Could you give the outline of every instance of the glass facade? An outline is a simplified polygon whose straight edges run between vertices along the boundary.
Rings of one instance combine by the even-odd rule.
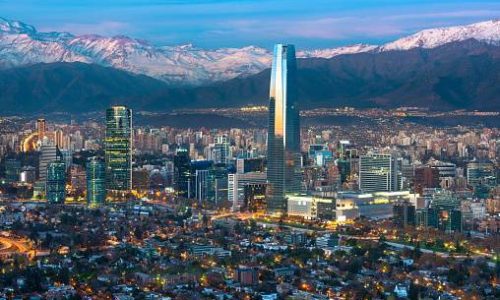
[[[176,150],[176,154],[174,157],[174,187],[176,192],[178,196],[186,198],[190,198],[191,180],[191,170],[190,172],[191,165],[191,161],[187,149],[181,148]]]
[[[360,156],[359,165],[359,189],[363,192],[367,193],[372,192],[395,191],[399,190],[398,179],[398,166],[395,159],[390,154],[369,154],[367,155]]]
[[[106,179],[105,174],[106,172],[105,167],[103,162],[95,158],[88,160],[86,167],[87,194],[87,202],[89,206],[99,206],[105,202],[106,194]]]
[[[46,191],[46,195],[48,203],[64,203],[66,195],[66,166],[64,162],[54,161],[49,163],[47,168]]]
[[[292,193],[300,191],[300,164],[301,160],[300,151],[300,135],[299,112],[297,107],[296,66],[295,49],[293,45],[276,44],[274,48],[270,85],[269,119],[268,138],[268,166],[267,175],[268,179],[267,196],[267,210],[269,214],[285,214],[287,210],[286,205],[285,193]]]
[[[127,192],[131,190],[132,184],[132,111],[124,106],[114,106],[106,110],[106,123],[105,146],[106,181],[106,188],[108,192]]]

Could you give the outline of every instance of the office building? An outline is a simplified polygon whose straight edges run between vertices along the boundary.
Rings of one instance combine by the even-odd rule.
[[[405,227],[409,225],[415,225],[415,206],[413,205],[407,201],[403,201],[395,204],[393,208],[393,220],[396,225],[400,227]]]
[[[330,220],[335,220],[336,217],[335,212],[336,201],[332,198],[326,198],[314,196],[304,195],[290,195],[287,199],[287,214],[290,216],[301,217],[309,220],[313,219]]]
[[[92,158],[86,163],[87,199],[87,204],[90,206],[98,206],[104,204],[106,197],[106,177],[105,179],[106,171],[105,166],[103,162],[96,158]]]
[[[36,127],[38,136],[38,140],[41,142],[46,135],[46,120],[41,118],[37,120]]]
[[[132,111],[124,106],[114,106],[106,110],[105,154],[106,176],[106,187],[107,191],[113,194],[124,194],[130,191],[132,187]]]
[[[5,162],[5,176],[6,182],[11,183],[19,181],[19,178],[21,170],[21,163],[19,160],[15,159],[7,159]]]
[[[242,174],[238,173],[228,175],[228,201],[232,203],[232,211],[239,211],[246,208],[245,201],[245,187],[253,185],[266,185],[266,173],[262,172],[250,172]]]
[[[478,187],[480,185],[485,185],[493,187],[496,185],[495,167],[494,167],[493,163],[487,162],[471,162],[467,164],[467,184],[474,188]]]
[[[65,163],[59,160],[50,162],[47,167],[46,184],[46,198],[49,203],[59,204],[63,204],[65,200],[66,194],[66,168]]]
[[[210,181],[212,182],[214,191],[213,192],[213,197],[208,199],[210,201],[217,205],[217,204],[222,203],[228,200],[227,198],[228,194],[228,170],[226,164],[214,164],[210,170]]]
[[[46,182],[47,170],[47,168],[49,163],[55,161],[57,158],[57,148],[56,146],[49,143],[42,144],[42,145],[40,149],[39,164],[39,180],[44,186]]]
[[[270,85],[269,119],[268,138],[268,167],[267,212],[270,214],[286,214],[286,204],[285,193],[294,193],[299,192],[301,183],[300,174],[301,155],[300,154],[300,135],[299,112],[297,105],[296,66],[295,49],[293,45],[276,44],[274,48]]]
[[[367,155],[360,156],[359,163],[359,188],[363,193],[378,192],[387,192],[399,190],[400,175],[397,162],[390,154],[369,154]]]
[[[254,183],[252,184],[248,184],[244,186],[244,199],[243,206],[240,210],[247,210],[251,212],[265,212],[267,204],[266,201],[266,191],[267,183]]]
[[[259,283],[258,274],[258,268],[254,267],[240,265],[235,271],[234,274],[234,280],[241,284],[243,286],[249,286],[256,285]]]
[[[174,157],[174,173],[173,177],[174,181],[174,188],[178,196],[188,198],[189,196],[189,192],[191,187],[190,169],[190,157],[187,149],[183,148],[178,148]]]
[[[429,166],[424,166],[415,169],[414,185],[414,189],[417,193],[422,194],[424,189],[433,188],[437,188],[440,186],[439,171],[437,168],[427,167]]]
[[[237,173],[258,172],[264,172],[264,159],[262,158],[238,158],[236,161],[236,171]]]
[[[24,166],[26,167],[22,167],[20,173],[19,177],[19,181],[23,183],[34,183],[36,180],[36,168],[31,166]]]

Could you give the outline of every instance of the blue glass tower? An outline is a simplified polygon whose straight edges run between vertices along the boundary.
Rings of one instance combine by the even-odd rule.
[[[87,196],[87,205],[94,207],[101,205],[105,202],[106,196],[106,183],[105,176],[106,172],[105,168],[104,163],[96,158],[92,158],[87,162],[86,167]]]
[[[293,45],[276,44],[274,48],[270,85],[269,119],[268,138],[268,163],[267,176],[268,180],[267,195],[267,213],[281,215],[286,214],[287,205],[285,193],[292,193],[300,191],[300,134],[299,111],[297,107],[296,65],[295,50]]]
[[[48,164],[47,169],[46,192],[47,201],[50,203],[64,203],[66,195],[66,167],[64,162],[58,161],[53,161]]]

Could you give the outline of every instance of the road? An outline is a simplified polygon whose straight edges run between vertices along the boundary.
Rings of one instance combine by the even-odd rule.
[[[27,246],[25,242],[21,241],[11,238],[4,237],[0,237],[0,243],[5,246],[1,248],[3,249],[0,249],[1,252],[15,252],[28,254],[31,250]]]

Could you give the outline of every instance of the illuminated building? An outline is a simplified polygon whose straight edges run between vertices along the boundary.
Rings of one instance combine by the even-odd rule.
[[[266,208],[266,190],[267,184],[248,184],[244,186],[244,205],[243,210],[247,210],[251,212],[264,212]]]
[[[41,142],[45,136],[46,134],[46,120],[41,118],[39,120],[38,118],[36,125],[38,136],[38,140]]]
[[[64,203],[66,195],[66,167],[64,162],[60,161],[53,161],[48,164],[47,170],[46,193],[46,198],[49,203]]]
[[[174,157],[174,188],[178,195],[182,197],[189,198],[190,182],[190,157],[187,149],[180,148],[176,150],[176,154]]]
[[[45,185],[47,177],[47,170],[49,163],[57,160],[57,153],[58,151],[56,146],[52,144],[48,143],[44,143],[40,148],[39,165],[39,178],[40,186],[43,186],[43,189],[45,189]]]
[[[97,206],[101,205],[105,202],[106,196],[106,171],[104,163],[96,158],[90,158],[86,165],[87,197],[87,204],[90,206]]]
[[[393,192],[360,193],[354,192],[336,192],[337,210],[342,209],[342,204],[348,211],[345,212],[346,218],[363,216],[368,218],[379,219],[389,218],[393,216],[393,208],[394,204],[407,201],[412,203],[416,196],[408,191],[397,191]],[[351,210],[355,207],[356,211]]]
[[[462,232],[462,220],[461,201],[451,192],[447,190],[436,190],[431,196],[431,199],[428,207],[417,211],[417,224],[421,226],[432,227],[448,232]]]
[[[106,174],[106,190],[114,194],[119,193],[123,194],[130,191],[132,186],[132,111],[124,106],[114,106],[106,110],[105,154]]]
[[[299,192],[301,183],[300,172],[301,157],[300,152],[300,135],[299,112],[297,105],[296,66],[295,49],[293,45],[276,44],[274,48],[270,85],[269,117],[268,140],[268,167],[267,212],[270,214],[287,214],[285,193],[294,193]]]
[[[332,198],[326,198],[314,196],[302,195],[289,195],[287,199],[287,214],[290,216],[295,216],[302,217],[309,220],[312,219],[316,219],[333,220],[336,218],[335,213],[335,205],[336,201]]]
[[[23,183],[34,183],[36,179],[36,168],[31,166],[26,166],[22,168],[20,172],[19,181]]]
[[[54,138],[56,146],[57,146],[61,149],[68,149],[69,147],[66,136],[64,134],[63,130],[59,129],[58,129],[54,131]]]
[[[266,173],[262,172],[250,172],[246,173],[237,173],[228,175],[228,201],[232,203],[232,211],[239,211],[245,208],[245,187],[249,185],[254,185],[259,184],[261,185],[266,184]]]
[[[386,192],[399,190],[399,180],[398,175],[399,175],[397,162],[390,154],[369,154],[367,155],[360,156],[359,163],[359,188],[363,193],[376,192]]]

